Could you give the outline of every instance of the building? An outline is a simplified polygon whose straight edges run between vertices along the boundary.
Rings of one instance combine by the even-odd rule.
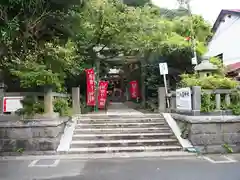
[[[208,47],[208,51],[205,56],[217,57],[216,56],[221,58],[223,62],[227,67],[228,72],[232,74],[235,74],[235,72],[240,70],[240,49],[239,51],[240,43],[240,9],[235,9],[237,10],[222,10],[219,15],[213,26],[212,30],[214,34],[209,43]]]

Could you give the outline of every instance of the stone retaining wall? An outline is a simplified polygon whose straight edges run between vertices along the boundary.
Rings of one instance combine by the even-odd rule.
[[[35,151],[54,151],[57,149],[59,142],[64,130],[66,122],[68,121],[68,118],[62,119],[57,118],[53,119],[31,120],[24,122],[20,120],[16,120],[17,116],[12,116],[12,121],[8,116],[7,120],[1,120],[6,118],[0,117],[0,147],[2,152]]]
[[[229,151],[228,148],[229,147],[235,152],[240,152],[240,116],[189,116],[177,114],[172,114],[172,116],[177,122],[179,126],[182,131],[182,136],[189,139],[192,144],[200,150],[200,152],[207,153],[224,153]]]

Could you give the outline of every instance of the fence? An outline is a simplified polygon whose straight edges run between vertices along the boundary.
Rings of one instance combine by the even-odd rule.
[[[171,91],[166,97],[164,93],[162,88],[159,88],[159,110],[162,111],[165,109],[165,111],[182,113],[194,115],[198,115],[202,114],[201,111],[201,103],[202,95],[204,94],[213,95],[216,97],[214,98],[215,104],[215,110],[211,113],[218,114],[225,114],[230,112],[226,109],[227,110],[221,110],[221,107],[223,104],[227,106],[226,107],[230,105],[231,103],[231,93],[236,90],[232,89],[220,89],[210,90],[200,89],[202,88],[198,86],[195,86],[191,87],[191,103],[192,109],[190,110],[180,110],[177,108],[176,101],[176,91]],[[165,103],[166,98],[169,102],[169,107],[166,106],[166,101]]]
[[[3,106],[4,102],[3,101],[3,97],[22,97],[31,96],[37,98],[35,99],[39,99],[39,97],[44,97],[44,111],[47,113],[53,113],[53,102],[54,98],[59,97],[65,98],[70,97],[72,97],[72,102],[73,112],[75,113],[79,113],[81,112],[80,105],[80,89],[79,87],[75,87],[73,88],[72,89],[72,95],[63,93],[59,93],[53,92],[50,90],[49,91],[44,93],[45,92],[4,92],[0,93],[0,109],[2,113],[3,111]]]
[[[12,97],[21,96],[25,96],[23,97],[27,96],[40,97],[44,97],[44,93],[42,92],[4,92],[4,96]],[[51,92],[51,95],[54,97],[71,97],[71,95],[70,94],[66,94],[62,93]]]

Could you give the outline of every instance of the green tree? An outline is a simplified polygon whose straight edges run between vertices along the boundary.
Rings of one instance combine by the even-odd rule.
[[[138,6],[143,6],[148,3],[150,3],[150,0],[123,0],[124,3],[128,5],[137,7]]]
[[[196,41],[196,48],[198,59],[201,55],[205,53],[206,49],[205,45],[207,39],[211,34],[210,26],[203,18],[199,16],[193,15],[193,17],[186,16],[176,17],[169,21],[171,29],[168,29],[170,34],[166,39],[160,42],[161,46],[160,48],[160,52],[153,54],[146,65],[146,77],[147,77],[145,82],[148,88],[148,95],[154,99],[154,103],[157,104],[157,94],[156,94],[158,86],[163,86],[163,77],[159,76],[159,72],[158,63],[163,62],[167,62],[169,69],[169,75],[166,77],[170,80],[169,88],[175,88],[180,79],[179,75],[183,73],[193,73],[193,67],[191,63],[191,59],[193,56],[193,52],[191,46],[191,42],[185,39],[189,36],[192,38],[195,37]],[[195,34],[191,34],[191,22],[194,33]],[[165,19],[164,15],[161,17]]]
[[[10,71],[11,73],[21,79],[21,85],[24,87],[32,87],[48,85],[52,85],[58,87],[62,86],[66,74],[75,72],[77,65],[81,65],[80,60],[75,51],[75,45],[67,40],[72,34],[70,25],[68,21],[72,16],[68,11],[75,5],[80,6],[79,2],[72,0],[68,1],[42,0],[4,0],[0,2],[0,29],[1,33],[0,38],[1,39],[0,68],[6,73]]]
[[[189,13],[187,9],[183,8],[174,9],[160,8],[160,13],[162,17],[172,20],[177,17],[180,17],[189,15]]]

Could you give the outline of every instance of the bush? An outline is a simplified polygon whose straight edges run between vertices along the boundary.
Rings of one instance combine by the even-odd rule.
[[[208,94],[202,94],[201,97],[201,112],[210,112],[214,111],[215,107],[215,99],[214,95]]]
[[[37,114],[43,114],[44,112],[44,102],[39,100],[36,100],[34,97],[28,96],[21,101],[23,108],[19,109],[16,113],[25,117],[26,118],[30,118]],[[60,115],[61,116],[66,116],[71,115],[71,109],[69,106],[70,100],[66,98],[57,98],[53,101],[54,111],[54,112],[58,112]]]
[[[61,116],[67,116],[71,115],[71,108],[69,106],[70,102],[69,104],[70,99],[66,98],[55,98],[53,102],[54,108],[54,112],[58,112],[60,115]]]
[[[182,76],[181,74],[181,79],[180,86],[183,87],[201,86],[202,89],[231,89],[236,88],[238,84],[237,81],[227,77],[223,77],[219,75],[214,75],[203,77],[199,77],[195,74],[183,74]]]
[[[214,75],[199,77],[198,74],[182,74],[180,84],[179,82],[180,87],[184,87],[201,86],[202,89],[234,89],[238,86],[238,82],[232,79],[225,76],[225,68],[221,62],[217,59],[213,57],[210,61],[218,67],[218,69]],[[231,109],[234,115],[240,115],[240,95],[239,91],[237,91],[231,94],[231,104],[232,105],[228,106],[224,103],[221,103],[221,108],[222,110]],[[204,112],[210,112],[214,111],[216,107],[215,96],[216,95],[202,94],[201,99],[201,111]]]
[[[26,96],[21,102],[23,106],[23,108],[22,108],[18,110],[17,110],[16,114],[21,115],[27,118],[33,117],[36,114],[40,114],[44,113],[44,108],[43,101],[37,101],[36,98],[35,98],[31,96]]]

